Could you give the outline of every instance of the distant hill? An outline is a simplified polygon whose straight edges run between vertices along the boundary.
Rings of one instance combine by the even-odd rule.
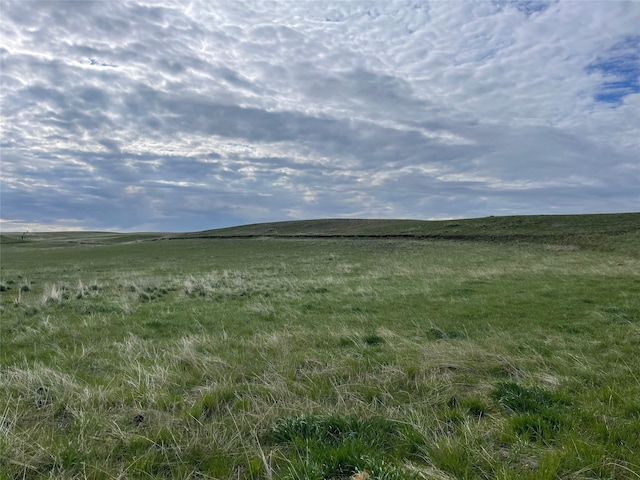
[[[164,233],[122,233],[108,232],[86,231],[72,231],[62,232],[57,231],[53,232],[30,232],[26,234],[16,233],[5,233],[0,236],[0,244],[30,244],[30,245],[42,243],[63,245],[68,244],[101,245],[131,243],[159,239],[168,234]]]
[[[640,213],[618,214],[549,215],[509,216],[434,221],[374,219],[321,219],[263,223],[186,233],[126,233],[100,232],[68,232],[30,233],[22,240],[20,234],[4,234],[0,236],[0,244],[34,244],[40,242],[53,244],[110,245],[165,240],[232,238],[391,238],[502,242],[528,242],[568,248],[621,249],[640,255]]]
[[[615,237],[620,240],[637,242],[640,237],[640,213],[615,214],[553,215],[488,217],[482,218],[438,221],[363,219],[322,219],[252,224],[248,225],[168,236],[173,239],[202,238],[277,237],[405,237],[410,238],[473,241],[514,242],[519,241],[548,243],[556,243],[560,245],[594,246],[605,243]]]

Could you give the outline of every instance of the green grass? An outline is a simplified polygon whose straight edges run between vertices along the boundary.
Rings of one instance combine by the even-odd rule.
[[[79,232],[18,236],[4,233],[0,239],[0,478],[73,478],[346,479],[366,471],[372,479],[640,479],[640,214],[581,216],[511,217],[438,222],[390,221],[316,221],[267,224],[191,234],[123,234]]]

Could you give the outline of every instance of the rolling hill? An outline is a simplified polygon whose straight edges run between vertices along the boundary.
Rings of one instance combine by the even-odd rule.
[[[490,217],[431,221],[392,219],[319,219],[261,223],[184,233],[162,233],[158,232],[138,233],[92,232],[85,231],[71,232],[30,233],[22,239],[20,234],[6,233],[0,236],[0,244],[27,242],[44,242],[58,244],[110,245],[165,240],[178,240],[216,238],[249,238],[264,237],[287,238],[399,238],[468,241],[511,242],[523,242],[588,248],[611,249],[613,239],[617,247],[632,251],[637,246],[640,235],[640,213],[623,213],[618,214],[544,215]]]
[[[457,240],[461,241],[526,242],[606,248],[613,236],[621,243],[635,243],[640,236],[640,213],[617,214],[549,215],[531,216],[513,216],[433,221],[366,219],[326,219],[263,223],[180,234],[169,235],[163,238],[172,239],[205,238],[300,237],[320,238],[327,237],[402,237],[420,239]]]

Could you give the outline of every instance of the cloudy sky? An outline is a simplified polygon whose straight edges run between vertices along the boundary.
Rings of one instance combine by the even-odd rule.
[[[1,230],[80,229],[134,231],[188,231],[266,221],[335,217],[436,219],[496,215],[640,211],[640,2],[636,1],[300,1],[45,1],[0,1],[1,198]]]

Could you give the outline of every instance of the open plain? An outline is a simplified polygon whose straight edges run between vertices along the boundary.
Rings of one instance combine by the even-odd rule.
[[[325,220],[263,224],[188,234],[121,234],[88,232],[1,235],[0,316],[0,478],[111,479],[378,479],[640,479],[640,214],[603,215],[503,217],[431,222],[377,220]]]

